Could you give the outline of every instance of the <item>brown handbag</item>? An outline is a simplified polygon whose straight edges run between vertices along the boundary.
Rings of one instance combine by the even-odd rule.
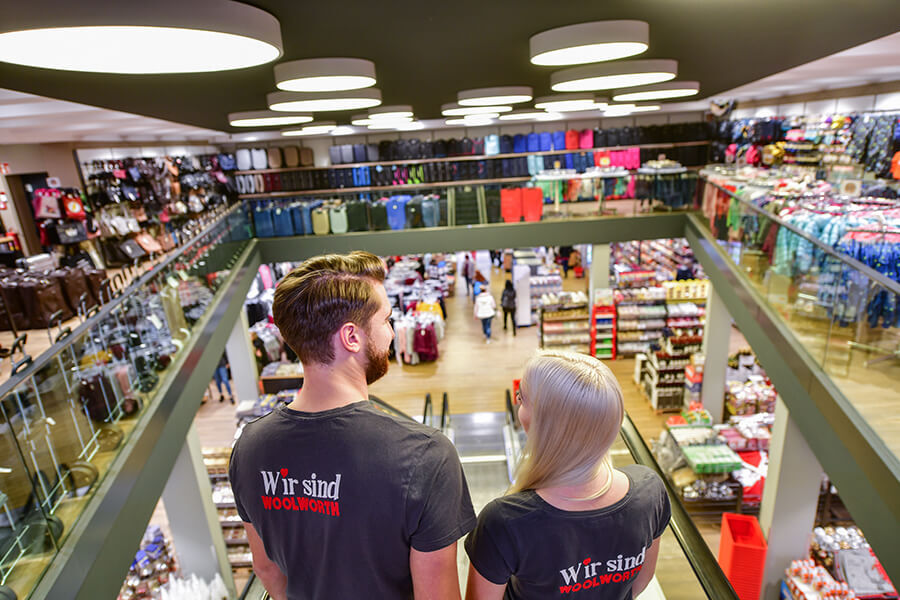
[[[163,250],[160,242],[145,232],[141,232],[134,237],[134,241],[147,253],[159,253]]]
[[[167,252],[174,249],[176,245],[171,234],[163,232],[159,234],[156,238],[160,245],[163,251]]]

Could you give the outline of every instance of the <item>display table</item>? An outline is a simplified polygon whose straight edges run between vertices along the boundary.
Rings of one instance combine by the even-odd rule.
[[[302,388],[304,379],[303,374],[303,369],[301,363],[271,363],[264,368],[260,377],[260,381],[263,393],[268,394],[276,394],[281,391],[288,390],[294,390]]]

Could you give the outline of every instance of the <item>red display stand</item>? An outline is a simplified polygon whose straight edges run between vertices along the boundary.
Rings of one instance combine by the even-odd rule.
[[[731,513],[723,513],[718,560],[719,564],[741,600],[758,600],[760,596],[767,546],[762,530],[756,517]]]

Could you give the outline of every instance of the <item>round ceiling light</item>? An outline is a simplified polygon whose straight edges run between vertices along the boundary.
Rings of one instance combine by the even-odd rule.
[[[287,136],[300,136],[322,134],[328,133],[336,129],[337,126],[335,122],[327,122],[323,121],[308,125],[298,130],[283,130],[280,135]]]
[[[615,20],[584,23],[556,28],[539,33],[531,37],[529,43],[532,64],[543,66],[552,66],[585,64],[613,60],[636,55],[646,51],[649,46],[649,26],[647,22],[632,20]]]
[[[457,103],[442,104],[441,111],[443,116],[461,116],[472,115],[493,114],[507,112],[514,110],[511,106],[494,105],[488,106],[461,106]]]
[[[338,126],[330,131],[331,135],[335,136],[339,136],[348,135],[356,133],[356,131],[353,127],[347,126]]]
[[[386,120],[411,119],[414,114],[412,107],[407,105],[396,105],[392,106],[380,106],[368,112],[368,118],[374,121]]]
[[[446,119],[445,121],[445,125],[452,126],[456,126],[460,125],[467,126],[481,126],[493,124],[493,120],[496,116],[492,117],[488,115],[471,115],[466,117]]]
[[[88,10],[79,2],[55,3],[51,12],[41,3],[18,3],[15,11],[6,15],[0,28],[0,61],[32,67],[72,71],[129,74],[212,72],[251,67],[276,60],[283,53],[280,23],[273,15],[260,9],[232,0],[193,0],[188,4],[170,2],[112,3],[100,10]],[[185,48],[203,50],[186,52]]]
[[[532,88],[527,86],[501,86],[503,87],[480,88],[476,89],[464,90],[458,93],[458,103],[463,106],[487,106],[496,105],[513,104],[530,101],[533,96]]]
[[[381,94],[380,90],[372,88],[358,90],[315,93],[285,92],[274,92],[267,94],[267,102],[271,110],[279,111],[308,112],[354,110],[373,107],[381,104]]]
[[[420,121],[409,121],[409,122],[397,125],[396,129],[400,131],[406,131],[421,130],[425,128],[425,124]]]
[[[631,102],[635,101],[658,100],[678,98],[695,95],[699,93],[699,82],[693,81],[670,81],[666,82],[647,86],[614,94],[613,101]]]
[[[281,126],[308,123],[312,121],[313,117],[308,114],[288,114],[265,110],[259,111],[249,111],[230,113],[228,115],[229,124],[234,127],[252,127]]]
[[[403,118],[401,119],[385,119],[379,120],[369,119],[369,122],[365,125],[370,129],[396,129],[413,123],[413,119],[409,118]]]
[[[544,117],[548,114],[546,111],[529,109],[524,109],[500,115],[499,119],[504,121],[508,120],[512,121],[517,120],[525,120],[540,119]]]
[[[561,94],[549,96],[539,97],[535,99],[535,108],[552,112],[565,112],[591,110],[601,107],[602,105],[594,95],[589,93],[573,93],[571,94]]]
[[[303,92],[344,91],[371,87],[376,83],[374,62],[368,60],[355,58],[319,58],[290,61],[274,65],[274,74],[277,88],[284,91]]]
[[[674,79],[677,74],[677,61],[666,59],[650,59],[598,64],[571,68],[551,74],[551,87],[554,91],[563,92],[588,91],[595,90],[621,88],[653,84]]]

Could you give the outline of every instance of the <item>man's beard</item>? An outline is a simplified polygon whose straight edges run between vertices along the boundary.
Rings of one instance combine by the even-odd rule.
[[[367,385],[370,385],[382,377],[387,373],[389,366],[389,349],[381,354],[377,354],[370,339],[366,348],[366,354],[367,362],[365,372]]]

